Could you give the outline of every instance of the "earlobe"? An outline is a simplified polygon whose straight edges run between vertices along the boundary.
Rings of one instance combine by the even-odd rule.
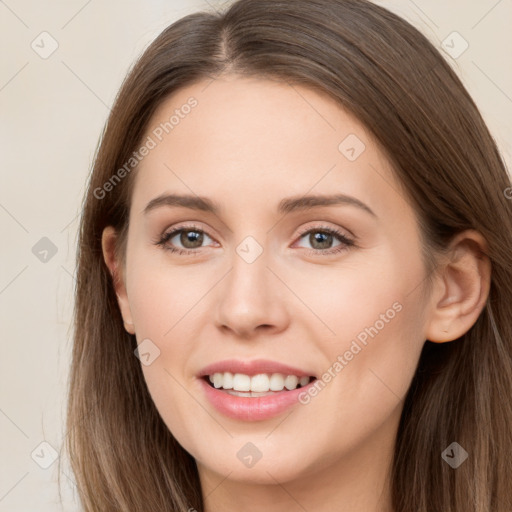
[[[112,277],[114,289],[117,297],[118,303],[126,331],[131,334],[135,334],[135,330],[129,305],[128,298],[121,266],[117,260],[115,253],[115,249],[117,240],[117,234],[115,230],[112,226],[108,226],[103,230],[102,237],[102,249],[104,260]]]
[[[433,291],[426,333],[426,339],[436,343],[451,341],[457,339],[470,330],[477,320],[488,298],[490,288],[491,268],[486,239],[476,230],[467,230],[457,235],[450,245],[450,250],[445,261],[441,264],[437,271],[437,281]]]

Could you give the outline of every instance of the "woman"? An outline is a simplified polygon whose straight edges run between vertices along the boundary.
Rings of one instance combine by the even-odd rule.
[[[474,102],[438,51],[411,25],[383,8],[362,0],[239,0],[221,14],[197,13],[172,24],[151,44],[128,75],[117,98],[98,149],[81,220],[73,359],[68,410],[68,447],[84,511],[182,511],[281,510],[431,512],[504,512],[512,509],[512,387],[511,278],[512,225],[507,191],[511,184],[504,164]]]

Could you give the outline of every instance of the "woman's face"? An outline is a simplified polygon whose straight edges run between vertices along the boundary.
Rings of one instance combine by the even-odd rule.
[[[282,483],[342,467],[367,468],[388,464],[406,392],[413,377],[425,337],[426,299],[422,294],[426,272],[421,257],[419,231],[414,211],[406,200],[386,158],[362,125],[332,100],[303,87],[233,75],[183,88],[160,105],[147,130],[133,189],[124,274],[126,293],[119,296],[124,320],[134,325],[146,383],[161,417],[180,444],[196,459],[202,478],[218,482],[225,477],[241,481]],[[238,388],[240,396],[211,386],[203,376],[216,374],[214,385]],[[170,196],[187,196],[187,200],[173,202]],[[293,392],[296,382],[305,386]]]

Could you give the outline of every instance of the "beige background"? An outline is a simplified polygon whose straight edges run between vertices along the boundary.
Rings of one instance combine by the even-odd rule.
[[[67,1],[7,0],[0,2],[0,36],[2,63],[0,71],[1,155],[0,219],[3,243],[0,274],[1,354],[0,436],[2,466],[0,472],[0,511],[46,512],[78,510],[71,473],[63,475],[62,504],[59,500],[56,462],[45,469],[37,465],[52,462],[51,446],[58,455],[64,436],[65,398],[69,361],[77,219],[86,180],[100,133],[116,93],[129,66],[147,44],[169,23],[193,11],[213,9],[219,2],[200,0],[139,0],[121,1],[79,0]],[[512,154],[512,31],[512,2],[508,0],[451,1],[401,0],[377,2],[397,12],[422,30],[438,47],[455,30],[469,43],[469,48],[456,59],[446,55],[472,94],[511,168]],[[31,250],[42,237],[50,239],[57,251],[45,264]],[[31,48],[32,41],[40,53],[52,49],[50,36],[39,36],[45,30],[58,44],[56,51],[45,60]],[[463,41],[451,38],[447,42],[460,50]]]

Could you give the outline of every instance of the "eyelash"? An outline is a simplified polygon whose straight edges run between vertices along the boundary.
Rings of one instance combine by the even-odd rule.
[[[317,226],[315,227],[306,229],[300,232],[298,239],[300,239],[305,235],[314,232],[326,233],[333,236],[339,240],[341,244],[334,248],[324,250],[320,249],[306,249],[309,255],[324,255],[326,256],[340,253],[356,246],[354,240],[350,239],[339,231],[333,228],[325,226]],[[182,255],[198,255],[198,249],[182,249],[166,245],[175,235],[181,232],[199,232],[205,234],[211,238],[205,231],[196,226],[180,226],[160,236],[154,241],[155,245],[161,246],[163,250]]]

